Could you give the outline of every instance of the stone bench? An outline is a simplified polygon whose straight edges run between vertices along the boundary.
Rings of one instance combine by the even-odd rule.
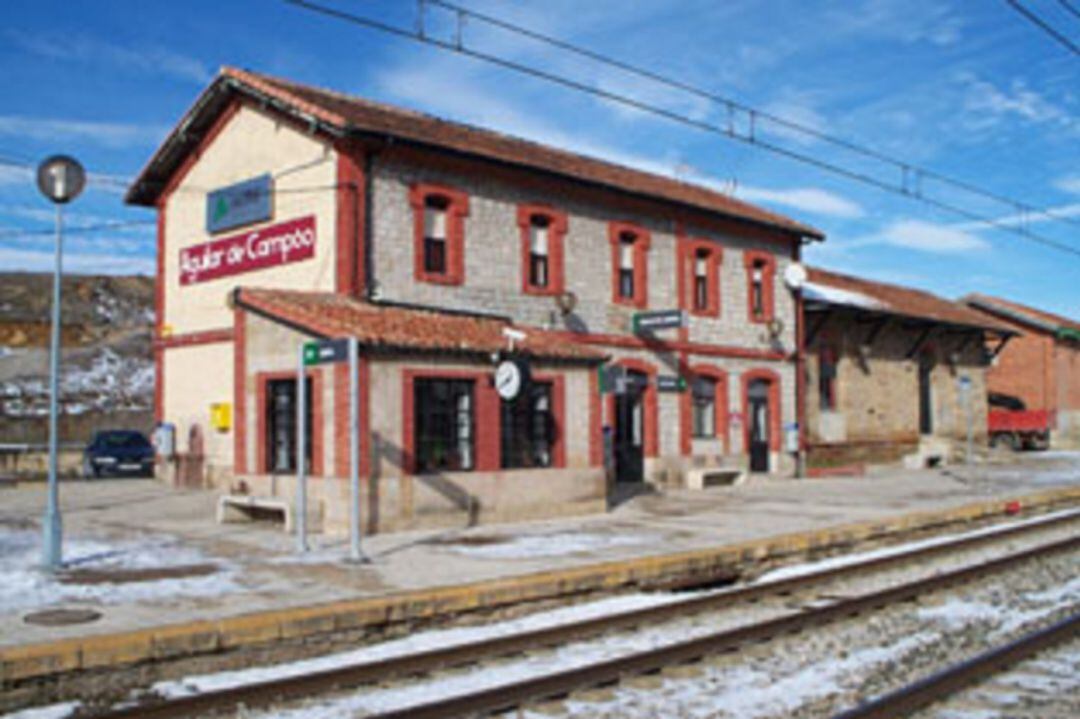
[[[292,509],[288,502],[280,498],[264,497],[259,497],[248,495],[223,495],[218,498],[217,511],[217,522],[221,524],[242,521],[254,521],[266,518],[280,518],[286,532],[291,534],[293,527],[293,514]]]
[[[728,486],[738,484],[743,481],[745,474],[741,469],[726,467],[714,467],[693,468],[686,470],[685,479],[685,486],[689,489],[700,490],[716,486]]]

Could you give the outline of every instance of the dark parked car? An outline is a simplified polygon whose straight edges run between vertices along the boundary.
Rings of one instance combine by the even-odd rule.
[[[98,432],[84,451],[83,466],[83,475],[88,478],[125,475],[140,476],[153,476],[155,450],[147,437],[140,432],[127,430],[110,430]]]

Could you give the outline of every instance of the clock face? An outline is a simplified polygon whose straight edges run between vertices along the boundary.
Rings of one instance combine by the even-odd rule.
[[[508,360],[500,363],[497,367],[495,374],[495,386],[498,394],[505,400],[512,400],[516,398],[520,392],[522,383],[522,376],[520,367],[514,362]]]

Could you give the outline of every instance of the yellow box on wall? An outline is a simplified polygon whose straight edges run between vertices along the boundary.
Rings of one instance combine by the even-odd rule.
[[[210,423],[213,429],[219,432],[227,432],[231,430],[232,424],[232,404],[227,402],[221,402],[219,403],[213,403],[210,408]]]

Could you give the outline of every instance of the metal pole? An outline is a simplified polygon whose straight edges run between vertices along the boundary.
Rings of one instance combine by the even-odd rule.
[[[967,427],[966,450],[966,463],[969,467],[972,463],[973,447],[973,433],[974,427],[973,404],[973,392],[969,381],[965,385],[966,389],[965,394],[965,400],[967,412]]]
[[[355,337],[350,337],[348,341],[348,361],[350,381],[349,386],[349,434],[351,503],[350,512],[350,560],[357,563],[365,561],[361,545],[362,528],[361,523],[361,502],[359,473],[360,455],[360,431],[359,412],[358,343]]]
[[[49,454],[47,505],[43,521],[43,566],[50,571],[60,568],[62,560],[62,524],[59,503],[58,480],[58,385],[61,338],[60,333],[61,323],[62,235],[62,205],[56,204],[56,246],[53,294],[50,360]]]
[[[296,510],[297,552],[304,553],[308,551],[306,520],[307,516],[306,473],[306,388],[304,344],[300,343],[298,355],[297,386],[296,390],[297,404],[297,427],[296,450],[297,484]]]

